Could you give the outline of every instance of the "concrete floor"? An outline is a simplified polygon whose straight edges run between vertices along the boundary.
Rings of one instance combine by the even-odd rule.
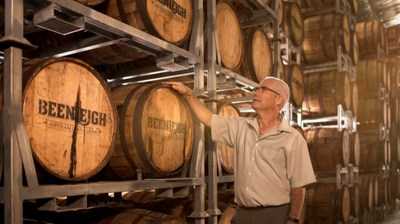
[[[396,207],[394,212],[390,214],[388,214],[386,218],[382,221],[377,221],[373,223],[380,224],[400,224],[400,201],[398,200],[396,200]]]

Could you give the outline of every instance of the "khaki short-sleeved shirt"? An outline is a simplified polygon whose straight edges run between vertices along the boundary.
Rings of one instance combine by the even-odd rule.
[[[274,129],[259,138],[259,125],[256,117],[252,118],[228,118],[217,115],[213,115],[211,123],[212,140],[221,142],[229,146],[234,148],[234,179],[235,201],[241,206],[251,207],[262,206],[275,206],[290,203],[290,189],[307,185],[316,181],[309,154],[306,141],[295,129],[290,126],[280,113],[281,123],[277,129]]]

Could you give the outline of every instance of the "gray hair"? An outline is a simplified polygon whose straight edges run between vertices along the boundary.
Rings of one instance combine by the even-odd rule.
[[[283,102],[279,105],[279,110],[283,110],[282,109],[288,101],[290,97],[290,89],[286,82],[285,82],[282,80],[275,77],[269,76],[265,78],[259,83],[261,83],[266,80],[271,80],[269,79],[275,80],[274,84],[275,88],[274,90],[281,94],[283,98]]]

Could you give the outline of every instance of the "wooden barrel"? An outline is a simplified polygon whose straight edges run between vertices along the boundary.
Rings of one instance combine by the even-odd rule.
[[[329,184],[317,183],[307,187],[308,192],[307,197],[306,222],[309,224],[317,224],[322,222],[326,224],[336,224],[338,221],[343,223],[349,221],[350,211],[350,193],[348,187],[345,185],[342,186],[340,190],[336,189],[336,184]]]
[[[145,177],[164,177],[174,175],[182,170],[191,157],[194,131],[192,116],[185,99],[178,93],[169,87],[162,85],[128,85],[118,87],[112,91],[112,95],[115,103],[119,109],[119,137],[115,151],[106,168],[104,173],[105,177],[112,179],[133,179],[136,175],[136,170],[140,169]]]
[[[98,5],[104,2],[106,0],[74,0],[84,5],[91,7]]]
[[[396,66],[394,65],[393,67],[392,63],[388,62],[387,64],[386,62],[386,74],[385,72],[386,78],[386,83],[385,87],[388,93],[390,94],[391,90],[391,84],[392,86],[391,81],[392,81],[391,78],[391,73],[396,71],[394,71],[392,70],[396,68],[392,68]]]
[[[362,169],[366,169],[379,168],[383,163],[383,165],[387,164],[387,144],[383,141],[379,140],[379,136],[371,135],[360,135],[360,149],[362,149],[360,152],[360,166],[358,166]]]
[[[354,166],[358,167],[360,162],[360,144],[359,137],[358,133],[354,133],[350,135],[350,161],[348,161],[354,165]]]
[[[224,191],[218,191],[218,201],[222,202],[223,203],[236,205],[235,200],[234,202],[235,197],[234,190],[228,190]]]
[[[243,61],[244,57],[244,37],[241,24],[239,20],[239,17],[233,5],[226,0],[222,0],[217,3],[216,10],[216,26],[219,44],[219,49],[222,63],[224,67],[232,71],[235,71],[239,69]]]
[[[25,62],[23,66],[23,113],[31,147],[34,158],[37,163],[38,178],[52,178],[44,173],[48,173],[58,178],[69,181],[78,181],[92,177],[106,165],[114,151],[117,129],[117,112],[106,84],[101,76],[91,67],[82,61],[71,58],[56,58],[52,59],[38,59]],[[0,91],[3,95],[3,76],[1,80]]]
[[[387,178],[386,178],[382,180],[380,178],[378,181],[378,202],[377,206],[385,205],[387,201],[387,193],[388,195],[387,188]]]
[[[195,202],[194,198],[187,198],[165,199],[160,199],[143,203],[136,206],[142,209],[145,209],[159,212],[177,217],[184,220],[187,224],[195,224],[195,218],[189,217],[195,209]],[[236,206],[234,205],[218,202],[218,208],[221,210],[222,214],[219,218],[219,223],[221,224],[230,223],[230,221],[233,216]],[[206,210],[208,206],[208,203],[206,200],[205,204]]]
[[[221,203],[220,201],[218,204],[218,208],[222,213],[221,217],[218,218],[218,224],[231,224],[231,220],[233,217],[235,213],[237,207],[236,205]]]
[[[383,46],[383,50],[385,53],[385,57],[389,57],[389,48],[388,44],[389,44],[388,42],[388,38],[386,34],[384,32],[384,43],[382,44]]]
[[[359,98],[358,107],[360,111],[357,116],[358,128],[359,131],[363,131],[375,129],[378,129],[381,124],[386,125],[387,123],[387,107],[385,102],[376,98]]]
[[[151,201],[156,199],[155,192],[153,191],[141,191],[139,192],[130,192],[126,194],[122,197],[123,200],[127,200],[131,202],[138,203],[136,204],[142,203],[147,201]]]
[[[278,19],[279,26],[282,26],[284,14],[287,13],[284,10],[283,4],[284,6],[283,0],[278,0],[279,13],[278,17],[279,15],[279,21]],[[272,8],[274,11],[275,7],[275,2],[277,1],[272,1]]]
[[[357,32],[351,31],[351,47],[349,55],[352,60],[352,65],[355,66],[358,64],[359,58],[359,50],[358,39]]]
[[[391,186],[392,188],[392,182],[391,184],[392,179],[390,175],[389,177],[386,178],[387,182],[387,193],[386,197],[387,195],[386,199],[387,203],[390,203],[391,199],[392,192],[390,191],[392,191]]]
[[[221,164],[225,171],[232,173],[234,172],[234,149],[220,142],[218,142],[218,153],[221,163]],[[219,104],[217,109],[218,113],[217,114],[221,116],[226,117],[236,118],[240,117],[240,112],[233,104],[227,103],[223,103]]]
[[[105,14],[113,18],[123,22],[135,28],[148,33],[178,46],[185,44],[189,39],[191,33],[193,21],[193,0],[175,0],[173,4],[169,4],[169,1],[143,1],[129,0],[125,1],[119,0],[110,0],[107,4]],[[76,55],[79,58],[92,65],[109,64],[116,64],[135,60],[150,56],[147,54],[136,50],[121,43],[116,44],[96,49]]]
[[[399,163],[400,159],[400,155],[399,150],[400,152],[399,142],[400,138],[399,133],[399,129],[398,125],[393,122],[390,130],[390,137],[391,147],[387,150],[390,150],[391,155],[391,159],[396,162]]]
[[[350,195],[350,214],[354,217],[358,217],[360,212],[360,190],[359,185],[358,183],[354,183],[353,186],[349,187]]]
[[[342,52],[346,54],[350,52],[351,46],[350,28],[347,16],[343,14],[324,14],[322,15],[318,15],[306,18],[304,24],[305,35],[302,49],[302,61],[306,64],[316,64],[325,62],[336,61],[337,59],[337,46],[341,46]]]
[[[301,10],[298,4],[294,3],[284,2],[284,14],[282,23],[281,28],[290,39],[294,46],[300,46],[303,42],[305,33],[304,26],[304,22]]]
[[[329,8],[334,7],[336,7],[336,1],[332,0],[301,0],[301,8],[304,9],[312,9],[317,10]],[[352,14],[355,15],[358,13],[359,3],[359,1],[357,0],[350,0],[348,2],[352,11]],[[339,3],[342,5],[342,2]]]
[[[391,122],[392,124],[391,119],[391,108],[390,104],[388,105],[387,106],[387,111],[386,109],[387,115],[387,125],[386,123],[387,128],[389,128],[390,130],[391,126]]]
[[[390,166],[391,164],[391,142],[389,141],[387,141],[387,161],[386,165]]]
[[[340,103],[345,111],[351,109],[351,89],[350,80],[347,72],[328,71],[324,72],[307,74],[304,79],[305,81],[305,88],[304,101],[302,107],[302,114],[305,116],[324,116],[333,115],[337,114],[337,108]]]
[[[386,67],[384,63],[379,61],[361,61],[358,63],[357,70],[357,78],[356,80],[358,89],[360,93],[367,92],[378,91],[379,89],[380,84],[384,85],[382,86],[383,88],[386,84],[387,80],[385,75],[386,71]]]
[[[367,212],[372,211],[373,206],[374,202],[374,197],[373,199],[374,194],[373,189],[373,182],[371,178],[367,176],[359,176],[358,183],[358,184],[360,188],[360,207],[362,210],[366,210]]]
[[[400,28],[387,28],[383,30],[385,31],[385,33],[388,38],[388,47],[396,47],[399,41],[400,37]]]
[[[375,207],[379,206],[379,190],[378,183],[379,177],[372,177],[371,175],[370,179],[371,178],[373,185],[373,197],[374,201],[373,206]]]
[[[391,97],[390,102],[391,108],[390,106],[391,113],[391,117],[392,125],[398,125],[399,123],[399,102],[398,98],[392,98]]]
[[[369,21],[367,22],[361,22],[356,24],[356,31],[358,36],[359,44],[359,54],[362,55],[373,53],[376,53],[378,44],[381,44],[381,47],[383,47],[384,39],[384,35],[383,26],[381,22],[375,21]]]
[[[299,132],[302,137],[305,138],[305,134],[303,129],[298,125],[296,124],[297,125],[292,125],[292,126],[295,130]]]
[[[399,176],[397,172],[390,175],[392,176],[388,177],[392,180],[390,180],[391,186],[391,190],[390,199],[396,199],[398,198],[399,190],[399,180],[398,182]]]
[[[352,104],[350,105],[352,105],[350,109],[354,117],[355,116],[358,114],[358,102],[359,98],[358,89],[356,82],[354,82],[351,84],[352,92],[352,101],[351,99]]]
[[[270,43],[266,34],[261,28],[250,28],[244,31],[244,44],[245,48],[244,59],[242,65],[239,70],[241,75],[245,77],[258,83],[262,81],[265,78],[272,75],[273,68],[273,64],[271,52],[271,48]]]
[[[387,84],[388,88],[388,91],[390,98],[397,98],[398,96],[398,87],[400,83],[398,75],[399,75],[399,70],[398,72],[396,63],[390,62],[388,64],[388,74],[387,78],[388,80]]]
[[[347,166],[349,162],[350,153],[350,149],[349,135],[346,129],[338,133],[337,129],[321,128],[313,128],[305,130],[305,136],[307,143],[311,160],[313,167],[314,171],[327,171],[336,170],[336,164],[339,164],[343,167]]]
[[[299,107],[301,106],[303,102],[305,89],[304,88],[304,80],[303,75],[304,77],[302,70],[300,66],[296,64],[292,64],[290,65],[284,66],[285,70],[284,79],[283,79],[288,85],[290,89],[290,100],[294,106]]]
[[[163,223],[168,224],[184,224],[185,221],[175,216],[163,214],[158,212],[140,209],[134,208],[136,209],[126,209],[116,215],[109,216],[97,224],[133,224],[131,223],[140,224],[159,224]]]

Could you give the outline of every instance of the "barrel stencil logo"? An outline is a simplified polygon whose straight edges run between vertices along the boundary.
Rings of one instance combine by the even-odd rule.
[[[106,84],[95,70],[81,61],[70,58],[61,58],[59,59],[44,59],[35,61],[32,66],[24,66],[24,78],[29,80],[24,84],[23,111],[28,134],[33,154],[37,162],[46,170],[53,175],[64,180],[74,181],[86,179],[94,175],[106,165],[112,154],[116,140],[117,125],[116,111]]]

